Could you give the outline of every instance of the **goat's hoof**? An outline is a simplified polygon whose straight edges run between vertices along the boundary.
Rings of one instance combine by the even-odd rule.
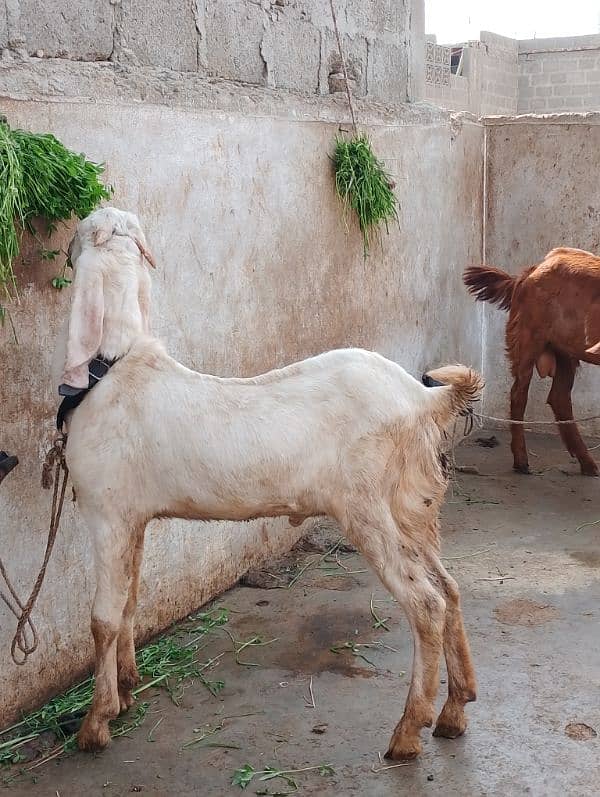
[[[600,476],[600,472],[596,463],[592,462],[590,463],[581,463],[581,471],[582,475],[592,477],[596,477]]]
[[[462,722],[450,723],[438,721],[433,732],[433,736],[451,739],[457,738],[461,736],[465,733],[467,726],[467,722],[465,718]]]
[[[400,761],[408,761],[416,758],[422,753],[422,745],[419,739],[408,739],[405,737],[398,737],[394,734],[390,742],[389,748],[384,757],[389,760]]]
[[[87,715],[77,735],[77,743],[80,750],[88,752],[94,752],[102,750],[107,747],[110,742],[110,735],[109,726],[107,721],[99,721]]]
[[[528,464],[519,464],[515,463],[513,466],[513,470],[518,473],[526,475],[530,475],[532,473]]]
[[[131,690],[119,688],[119,693],[120,713],[124,713],[135,703],[135,699],[131,691]]]

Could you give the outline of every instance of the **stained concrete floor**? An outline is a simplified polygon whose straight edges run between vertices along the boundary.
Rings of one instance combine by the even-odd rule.
[[[216,601],[230,610],[229,630],[241,641],[256,635],[273,643],[244,650],[239,659],[261,665],[252,667],[238,664],[230,653],[224,654],[209,676],[226,682],[221,694],[213,698],[200,683],[188,687],[178,708],[163,691],[150,707],[144,725],[97,757],[75,753],[36,770],[37,783],[22,780],[9,788],[12,795],[115,796],[140,791],[147,795],[200,795],[211,797],[241,793],[231,782],[234,771],[245,764],[295,769],[327,763],[336,773],[323,777],[313,770],[298,774],[299,795],[544,795],[595,795],[600,793],[600,737],[579,740],[567,734],[578,722],[600,731],[600,526],[576,527],[600,519],[599,481],[582,477],[556,438],[528,436],[535,475],[525,477],[512,474],[507,436],[496,432],[502,444],[492,450],[469,443],[458,448],[457,462],[478,467],[479,474],[460,474],[458,490],[449,495],[443,516],[443,549],[447,565],[459,582],[479,683],[479,701],[467,707],[471,726],[461,740],[436,739],[424,731],[424,754],[419,761],[381,772],[378,759],[401,712],[408,688],[412,649],[406,622],[392,602],[376,602],[377,612],[388,618],[389,631],[374,628],[369,602],[386,596],[371,572],[349,573],[335,563],[309,569],[292,589],[261,589],[238,586]],[[283,780],[252,781],[246,794],[288,792]],[[229,638],[222,631],[207,638],[206,658],[232,648]],[[365,565],[358,553],[340,556],[344,568],[361,572]],[[347,649],[335,654],[330,648],[351,643],[372,645],[354,649],[369,661]],[[223,728],[196,745],[183,746],[219,725]],[[232,747],[206,747],[206,741]],[[302,562],[318,555],[304,553]]]

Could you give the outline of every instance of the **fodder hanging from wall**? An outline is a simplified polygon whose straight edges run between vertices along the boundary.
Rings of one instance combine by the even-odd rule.
[[[393,183],[380,161],[374,154],[368,137],[363,134],[347,138],[340,137],[336,138],[333,160],[335,173],[336,189],[345,206],[350,208],[356,213],[363,238],[365,258],[368,253],[372,237],[380,231],[380,225],[384,224],[387,230],[390,221],[398,220],[397,202],[393,189]]]
[[[82,219],[95,209],[103,199],[108,199],[112,193],[112,188],[105,186],[99,179],[105,167],[87,160],[83,155],[72,152],[51,134],[37,134],[10,128],[5,119],[0,119],[0,290],[7,300],[19,296],[14,270],[14,262],[20,251],[21,239],[25,229],[37,236],[32,224],[34,218],[44,219],[49,235],[56,229],[56,222],[69,220],[74,215]],[[43,249],[40,256],[51,261],[61,252]],[[64,272],[52,282],[59,289],[70,281],[64,277]],[[4,320],[5,309],[0,300],[0,321]]]

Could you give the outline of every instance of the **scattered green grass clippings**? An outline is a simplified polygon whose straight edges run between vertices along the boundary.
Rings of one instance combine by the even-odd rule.
[[[269,645],[279,640],[279,638],[273,638],[269,640],[263,640],[259,635],[254,635],[245,641],[238,641],[227,628],[223,628],[223,630],[229,637],[233,644],[235,660],[238,665],[243,666],[257,667],[262,665],[256,662],[242,661],[239,657],[241,652],[248,647]]]
[[[387,631],[391,630],[387,624],[390,618],[383,618],[378,615],[375,606],[376,601],[374,597],[374,593],[371,593],[370,604],[370,612],[374,622],[372,627],[376,629],[383,628]]]
[[[6,121],[0,121],[0,287],[7,298],[18,296],[13,264],[19,253],[22,233],[25,228],[35,235],[31,220],[39,217],[45,219],[48,235],[55,230],[57,222],[70,219],[74,215],[82,219],[93,211],[103,199],[109,199],[113,188],[104,186],[99,179],[105,166],[86,160],[84,156],[70,151],[51,134],[37,134],[10,128]],[[60,252],[44,249],[41,254],[44,259],[54,260]],[[0,321],[5,316],[5,309],[0,306]],[[61,284],[54,287],[64,287],[64,272]]]
[[[388,223],[398,219],[397,210],[397,200],[394,193],[391,179],[373,152],[369,138],[363,134],[350,138],[336,137],[333,159],[337,192],[344,204],[356,212],[364,244],[364,254],[366,258],[370,247],[372,235],[378,232],[380,223],[384,223],[388,232]]]
[[[271,780],[277,778],[283,779],[291,791],[281,792],[282,791],[272,792],[266,790],[258,791],[257,794],[262,795],[272,795],[270,796],[291,794],[298,790],[298,783],[292,776],[300,773],[312,771],[318,771],[320,776],[326,777],[335,775],[335,770],[329,764],[323,764],[295,769],[279,769],[275,767],[268,766],[261,770],[256,770],[251,764],[247,763],[244,766],[236,770],[233,774],[232,781],[232,785],[238,785],[242,789],[246,789],[255,777],[262,782]]]
[[[147,680],[133,692],[136,696],[153,687],[163,686],[177,705],[185,687],[184,682],[197,678],[214,695],[224,687],[223,681],[208,681],[202,674],[219,659],[223,654],[204,662],[199,661],[200,644],[207,634],[228,622],[228,610],[222,607],[190,616],[188,625],[177,635],[166,635],[136,652],[136,660],[140,676]],[[53,758],[75,746],[75,732],[92,701],[94,682],[93,676],[51,700],[40,709],[0,733],[0,765],[16,764],[23,760],[20,749],[47,732],[53,733],[58,744],[49,754]],[[111,736],[123,736],[143,722],[149,703],[137,703],[134,710],[111,723]],[[188,643],[179,639],[182,633],[192,637]],[[49,759],[47,756],[32,766],[37,766]]]

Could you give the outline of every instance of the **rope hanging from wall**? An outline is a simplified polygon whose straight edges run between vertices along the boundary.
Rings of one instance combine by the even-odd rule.
[[[333,159],[335,173],[336,189],[344,205],[346,212],[349,208],[355,212],[363,239],[363,252],[366,259],[373,236],[380,234],[380,225],[384,224],[387,232],[389,221],[398,221],[397,208],[397,200],[394,193],[394,184],[382,164],[373,152],[371,143],[366,133],[359,133],[349,76],[333,0],[329,0],[334,30],[341,63],[347,99],[352,123],[353,135],[348,138],[341,135],[336,137]]]

